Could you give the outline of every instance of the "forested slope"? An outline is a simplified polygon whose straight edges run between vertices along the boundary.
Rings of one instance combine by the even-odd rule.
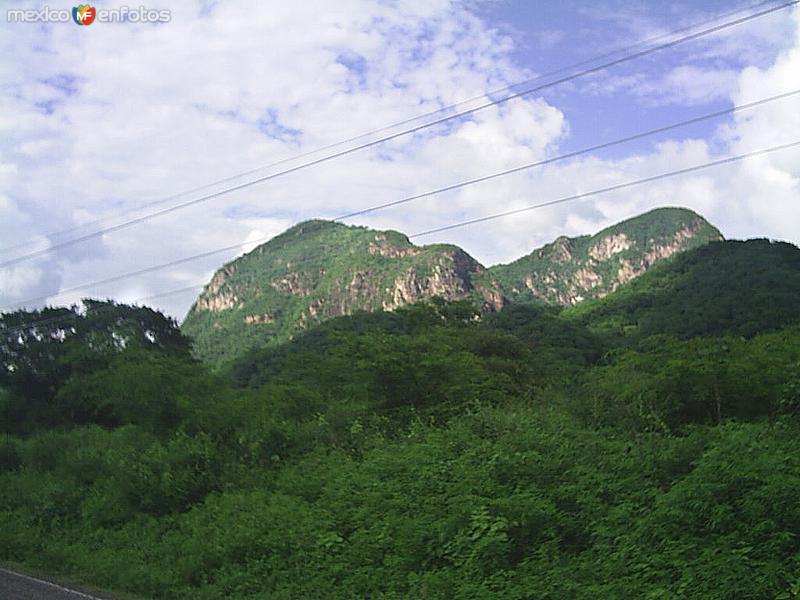
[[[800,318],[789,298],[797,277],[796,247],[760,242],[714,244],[696,249],[581,312],[515,304],[479,319],[472,304],[435,299],[387,313],[360,313],[331,320],[278,347],[252,350],[213,374],[193,357],[176,324],[148,310],[103,303],[63,324],[21,329],[20,322],[54,317],[53,313],[3,315],[1,391],[5,435],[0,456],[0,557],[150,598],[234,599],[279,598],[664,598],[731,599],[795,598],[800,591]]]
[[[764,331],[776,329],[800,321],[800,249],[791,244],[760,239],[743,241],[714,242],[677,256],[671,261],[657,265],[642,276],[608,297],[573,307],[567,314],[599,332],[638,339],[657,333],[668,334],[683,338],[701,335],[735,334],[749,337]]]

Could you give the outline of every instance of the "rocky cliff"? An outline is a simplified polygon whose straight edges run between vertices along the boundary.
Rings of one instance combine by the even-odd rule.
[[[500,282],[504,295],[512,301],[538,300],[563,306],[572,306],[586,299],[602,297],[642,274],[655,262],[668,258],[677,253],[723,238],[719,231],[700,216],[690,210],[679,208],[660,208],[619,223],[594,235],[572,238],[561,236],[551,243],[507,265],[496,265],[486,275]]]
[[[198,355],[214,362],[220,362],[253,348],[290,338],[293,334],[317,322],[357,311],[392,310],[436,295],[448,300],[472,299],[485,311],[498,310],[506,302],[499,286],[477,261],[459,247],[448,245],[414,246],[404,234],[392,231],[376,231],[324,221],[309,221],[296,226],[217,271],[190,310],[183,324],[183,330],[194,338]],[[476,274],[482,274],[480,283],[475,281]]]

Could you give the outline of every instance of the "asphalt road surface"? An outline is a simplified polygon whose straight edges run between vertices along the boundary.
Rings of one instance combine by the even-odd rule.
[[[0,600],[110,600],[110,596],[95,596],[65,587],[48,581],[0,568]]]

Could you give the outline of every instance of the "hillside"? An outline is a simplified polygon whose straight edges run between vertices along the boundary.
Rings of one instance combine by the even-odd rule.
[[[142,308],[103,304],[103,312],[73,310],[73,328],[14,327],[51,313],[0,315],[0,405],[12,419],[2,421],[0,452],[0,560],[137,597],[171,600],[255,600],[263,598],[377,599],[684,598],[692,600],[795,598],[800,564],[800,326],[750,336],[651,338],[633,348],[604,341],[553,306],[512,304],[477,321],[471,303],[433,300],[395,310],[334,318],[279,345],[252,351],[216,374],[192,358],[174,323]],[[788,298],[773,280],[798,274],[793,262],[774,259],[783,246],[767,246],[761,263],[744,263],[763,273],[750,308],[782,306]],[[742,275],[733,260],[711,262],[720,273],[692,297],[704,303],[719,281]],[[750,315],[731,311],[722,329],[736,331]],[[633,296],[625,287],[603,301]],[[676,294],[695,294],[685,285]],[[725,242],[713,248],[740,248]]]
[[[311,221],[299,224],[218,270],[190,310],[182,326],[184,332],[193,337],[197,354],[207,360],[218,362],[240,355],[248,349],[286,340],[314,323],[360,311],[392,310],[436,295],[447,300],[472,298],[486,310],[498,310],[505,302],[491,276],[476,284],[472,276],[485,270],[476,260],[456,246],[440,244],[419,247],[412,244],[405,235],[392,231],[376,231],[324,221]]]
[[[656,266],[631,283],[605,298],[579,305],[567,311],[566,316],[587,325],[594,331],[606,336],[639,340],[655,334],[666,334],[686,339],[694,336],[730,334],[749,337],[761,332],[774,330],[800,322],[800,249],[791,244],[760,239],[753,240],[716,242],[679,255],[672,261]]]
[[[677,253],[697,247],[722,238],[720,232],[699,215],[687,209],[677,208],[659,208],[611,226],[594,235],[572,238],[561,236],[551,243],[509,264],[493,266],[488,275],[499,281],[506,296],[513,302],[536,300],[563,306],[572,306],[584,300],[604,296],[642,274],[652,265]]]
[[[219,269],[190,310],[181,328],[193,338],[196,355],[217,365],[241,356],[251,349],[267,347],[291,338],[311,325],[358,311],[389,311],[436,296],[448,301],[468,299],[483,312],[495,312],[509,302],[540,302],[569,306],[587,298],[600,297],[637,277],[656,262],[722,237],[717,230],[701,217],[686,209],[661,208],[615,225],[595,235],[570,239],[564,237],[512,263],[486,269],[459,247],[442,244],[415,247],[404,234],[394,231],[378,231],[319,220],[302,223]]]

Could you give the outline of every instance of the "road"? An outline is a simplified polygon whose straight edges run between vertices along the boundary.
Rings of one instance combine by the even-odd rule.
[[[0,600],[110,600],[110,596],[95,596],[59,585],[55,583],[15,572],[0,567]]]

